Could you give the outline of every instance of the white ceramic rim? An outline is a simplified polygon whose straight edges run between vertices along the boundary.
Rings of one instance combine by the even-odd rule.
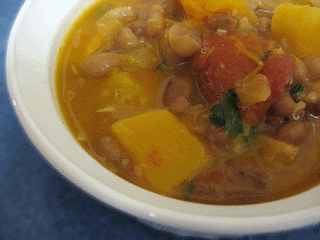
[[[211,206],[184,202],[164,197],[144,190],[121,179],[100,166],[91,159],[89,155],[73,142],[71,147],[80,152],[77,156],[89,161],[79,166],[76,162],[69,161],[71,154],[61,151],[62,147],[57,142],[65,142],[64,138],[57,141],[51,136],[56,134],[45,129],[48,120],[41,113],[45,108],[35,113],[31,103],[32,99],[26,99],[25,90],[30,95],[30,91],[26,89],[28,85],[33,86],[33,80],[28,79],[29,74],[36,78],[35,72],[43,77],[52,78],[53,71],[48,65],[54,63],[56,55],[46,56],[34,56],[37,66],[32,65],[34,59],[29,56],[25,62],[25,53],[31,52],[27,44],[38,44],[40,39],[35,40],[35,37],[47,37],[35,30],[34,36],[29,36],[33,31],[27,21],[38,21],[41,26],[41,16],[29,17],[36,13],[31,10],[40,10],[47,14],[51,11],[58,10],[57,6],[53,7],[49,0],[27,0],[21,9],[14,23],[8,43],[6,63],[8,88],[15,111],[24,129],[31,140],[47,160],[54,167],[65,177],[85,191],[101,201],[138,218],[146,221],[177,229],[186,229],[200,233],[231,235],[240,235],[287,230],[302,227],[320,222],[320,186],[302,194],[275,202],[244,206]],[[66,19],[74,19],[83,9],[83,0],[58,0],[54,3],[63,7],[63,2],[67,5],[66,9],[60,9],[63,15],[57,20],[53,20],[53,26],[48,25],[49,29],[60,31],[63,27],[62,22]],[[49,42],[44,41],[44,48],[52,54],[51,50],[58,47],[53,45],[57,35],[48,34]],[[72,139],[61,119],[55,123],[61,127],[53,130],[61,131],[67,139]],[[44,82],[44,89],[51,91],[50,83]],[[35,95],[39,93],[39,89],[35,89]],[[39,117],[44,117],[43,123]],[[87,5],[94,0],[87,1]],[[20,76],[25,76],[24,80]],[[60,113],[55,113],[57,117]]]

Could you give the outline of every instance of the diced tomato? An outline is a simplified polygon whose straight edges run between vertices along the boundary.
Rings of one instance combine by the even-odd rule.
[[[229,48],[233,46],[233,44],[228,37],[224,36],[222,36],[214,32],[212,32],[203,36],[202,45],[205,48],[210,48],[214,47],[216,48],[225,47]]]
[[[261,40],[257,34],[255,33],[251,33],[246,35],[238,33],[237,31],[234,35],[229,37],[232,41],[237,40],[241,42],[247,51],[255,55],[259,58],[263,56],[261,55],[264,55],[263,44]],[[237,41],[233,43],[236,45],[237,45]]]
[[[295,60],[295,59],[292,55],[284,54],[273,54],[266,60],[260,73],[266,76],[267,76],[270,85],[271,91],[272,96],[277,96],[281,94],[286,88],[288,84],[291,79],[296,67]]]
[[[208,63],[209,65],[208,58],[205,56],[207,55],[200,52],[197,52],[195,56],[193,62],[193,66],[196,70],[200,71],[205,69],[208,68]]]
[[[199,84],[200,89],[204,97],[209,103],[213,102],[225,92],[233,88],[236,82],[242,79],[255,69],[257,65],[254,61],[244,54],[242,53],[236,52],[231,49],[225,47],[221,47],[212,51],[208,58],[208,63],[209,67],[205,71],[201,80]]]
[[[265,101],[261,102],[259,102],[249,107],[243,116],[244,118],[250,125],[255,126],[261,123],[263,120],[266,114],[272,103],[273,99],[274,98],[270,97]]]
[[[260,58],[263,52],[261,40],[259,38],[256,34],[250,34],[247,36],[232,32],[225,36],[221,36],[216,33],[210,33],[204,36],[202,44],[205,53],[199,53],[195,58],[193,64],[195,68],[201,71],[201,79],[198,83],[201,92],[205,99],[210,103],[217,101],[221,97],[223,93],[233,89],[236,82],[241,80],[250,73],[255,70],[258,65],[253,59],[248,56],[245,52],[248,51]]]

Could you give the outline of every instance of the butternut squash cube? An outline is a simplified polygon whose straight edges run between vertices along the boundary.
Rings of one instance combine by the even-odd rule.
[[[304,6],[288,5],[279,5],[275,10],[274,15],[272,19],[271,32],[273,38],[287,46],[289,51],[301,58],[313,54],[320,54],[320,9],[315,7]]]
[[[292,144],[287,143],[264,135],[259,135],[257,139],[258,140],[259,148],[259,153],[260,157],[262,157],[267,164],[272,165],[277,164],[275,163],[283,162],[289,164],[293,162],[299,150],[299,147]]]
[[[149,182],[150,186],[158,192],[164,194],[170,193],[174,187],[191,177],[193,173],[206,164],[208,160],[204,147],[197,137],[191,134],[187,127],[176,118],[172,113],[167,110],[159,110],[146,113],[116,122],[112,126],[112,131],[132,157],[135,164],[141,167],[141,173],[143,178]]]
[[[231,13],[235,10],[238,15],[247,17],[251,23],[258,23],[258,18],[250,8],[246,0],[189,0],[180,0],[188,17],[198,19],[203,19],[211,15],[212,13],[220,11],[227,11]]]

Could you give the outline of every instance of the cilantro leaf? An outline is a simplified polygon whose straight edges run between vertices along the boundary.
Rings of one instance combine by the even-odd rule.
[[[264,56],[265,62],[271,54],[272,50],[269,50],[264,52]]]
[[[237,105],[238,98],[236,94],[232,89],[228,92],[223,94],[222,100],[221,104],[216,105],[212,106],[210,110],[211,114],[209,117],[209,119],[213,124],[224,129],[228,138],[232,138],[242,133],[243,133],[243,123],[241,118],[240,111]]]
[[[298,95],[302,93],[304,90],[304,85],[301,83],[297,84],[290,92],[290,94],[293,99],[297,97],[298,97]]]
[[[251,127],[249,132],[247,136],[244,136],[244,141],[248,144],[250,143],[253,138],[257,133],[258,131],[258,127],[256,126],[252,126],[254,127]]]
[[[189,201],[194,191],[196,186],[195,181],[196,183],[197,179],[192,179],[192,180],[187,182],[184,186],[182,190],[182,199],[186,201]]]
[[[224,128],[226,124],[225,117],[223,111],[222,105],[220,104],[212,106],[210,110],[211,114],[209,117],[209,119],[212,123],[221,128]]]

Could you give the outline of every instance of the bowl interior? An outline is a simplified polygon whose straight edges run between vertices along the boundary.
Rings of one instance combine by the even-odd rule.
[[[125,181],[103,167],[83,150],[76,142],[68,130],[59,110],[56,98],[54,79],[56,59],[63,39],[68,29],[74,21],[94,0],[58,0],[54,1],[46,0],[27,0],[20,13],[13,27],[9,41],[7,59],[7,74],[9,91],[17,114],[24,128],[34,144],[51,164],[63,175],[81,188],[101,201],[144,220],[165,225],[170,225],[175,228],[186,229],[202,232],[247,233],[277,231],[312,224],[320,221],[320,186],[293,197],[269,203],[241,206],[218,206],[190,203],[172,199],[152,193]]]

